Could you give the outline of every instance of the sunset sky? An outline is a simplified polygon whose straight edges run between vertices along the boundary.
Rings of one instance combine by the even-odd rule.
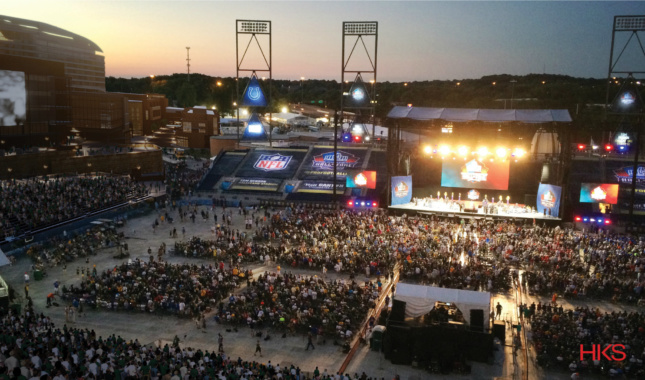
[[[106,75],[124,77],[169,74],[186,71],[186,45],[191,47],[191,71],[216,76],[235,76],[235,19],[272,20],[274,79],[318,78],[340,80],[342,29],[342,21],[379,21],[378,59],[378,81],[399,81],[478,78],[484,75],[546,73],[599,78],[606,77],[608,69],[613,15],[645,15],[645,2],[505,2],[445,2],[423,1],[409,2],[361,1],[345,2],[327,1],[255,2],[235,1],[116,1],[96,0],[74,1],[46,1],[13,0],[3,2],[0,14],[45,22],[89,38],[101,47],[106,57]],[[354,62],[361,66],[363,57],[357,55]],[[644,59],[628,53],[627,59]]]

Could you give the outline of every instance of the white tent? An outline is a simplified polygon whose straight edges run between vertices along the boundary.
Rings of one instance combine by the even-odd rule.
[[[434,308],[436,302],[454,303],[455,305],[462,313],[466,322],[470,325],[470,310],[482,309],[484,313],[484,328],[489,329],[490,296],[490,292],[478,292],[474,291],[444,288],[400,283],[396,285],[396,293],[394,299],[401,301],[406,302],[406,309],[405,313],[406,317],[415,318],[426,314]]]
[[[0,267],[4,266],[9,265],[11,264],[10,260],[9,260],[2,250],[1,248],[0,251]]]

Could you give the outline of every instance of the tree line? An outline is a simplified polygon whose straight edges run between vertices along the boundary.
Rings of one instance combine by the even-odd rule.
[[[384,118],[393,106],[411,104],[415,106],[456,108],[531,109],[568,109],[574,119],[585,118],[588,128],[600,127],[602,118],[598,117],[606,98],[607,84],[606,79],[578,78],[564,75],[544,74],[532,74],[521,76],[502,74],[485,76],[477,79],[395,82],[380,82],[375,84],[376,102],[375,117]],[[110,92],[143,93],[158,93],[167,96],[170,105],[184,107],[198,105],[210,107],[215,106],[220,113],[229,113],[234,109],[238,91],[242,93],[248,82],[248,78],[240,79],[239,90],[234,77],[216,77],[200,74],[173,74],[139,78],[106,77],[106,89]],[[341,87],[337,81],[311,79],[303,80],[272,80],[269,87],[269,81],[260,79],[265,94],[269,95],[271,111],[277,112],[289,103],[299,103],[310,104],[337,110],[340,106]],[[619,85],[612,85],[612,92],[618,91]],[[367,90],[371,89],[371,83],[365,83]],[[344,91],[348,91],[350,85],[345,85]]]

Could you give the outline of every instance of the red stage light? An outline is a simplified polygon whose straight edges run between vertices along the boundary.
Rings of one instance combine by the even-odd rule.
[[[608,152],[613,150],[613,146],[611,144],[607,144],[606,146],[605,144],[605,150],[608,151]]]
[[[347,203],[350,208],[353,204],[353,200],[352,202],[351,200],[347,202]]]
[[[360,142],[361,138],[361,136],[356,135],[355,137],[354,135],[354,139],[356,142]]]
[[[378,207],[377,202],[373,202],[372,205],[373,207],[377,207],[377,205]]]
[[[607,220],[606,218],[605,223],[607,225],[611,224],[611,222],[608,218]]]
[[[582,218],[578,216],[576,216],[575,219],[575,221],[579,221],[578,222],[582,220]]]
[[[578,148],[579,150],[583,150],[587,147],[583,144],[578,144]]]

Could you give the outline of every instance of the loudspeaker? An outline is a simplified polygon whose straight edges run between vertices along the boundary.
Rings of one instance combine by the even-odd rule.
[[[495,320],[493,326],[493,335],[496,337],[500,340],[502,344],[505,344],[505,322],[500,320]]]
[[[470,325],[471,331],[484,332],[484,310],[480,309],[472,309],[474,310],[470,310]]]
[[[404,321],[405,317],[406,302],[401,301],[397,300],[393,300],[392,307],[390,315],[390,320],[395,321]]]

